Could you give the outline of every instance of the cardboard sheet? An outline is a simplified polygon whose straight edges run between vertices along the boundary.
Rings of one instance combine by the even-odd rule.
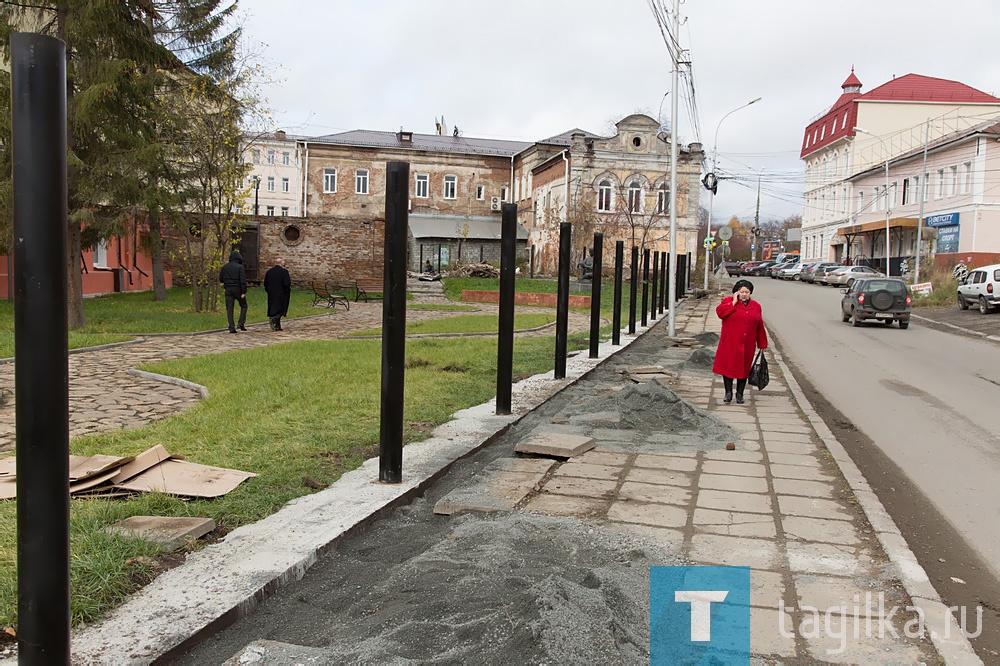
[[[98,454],[91,456],[70,456],[69,465],[70,463],[69,476],[70,482],[81,480],[115,469],[134,460],[134,457],[121,457]]]
[[[158,491],[174,495],[189,497],[210,498],[222,496],[238,487],[243,481],[257,475],[253,473],[208,466],[177,460],[167,460],[125,482],[116,484],[118,488],[139,491]]]
[[[120,483],[140,474],[161,462],[172,457],[162,445],[156,445],[135,457],[132,461],[120,468],[118,472],[112,479],[112,483]]]

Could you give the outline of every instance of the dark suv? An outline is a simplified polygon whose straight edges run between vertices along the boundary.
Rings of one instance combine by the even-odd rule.
[[[890,325],[897,320],[901,329],[908,329],[911,311],[911,295],[906,282],[900,279],[881,277],[858,279],[847,289],[842,289],[842,322],[851,321],[853,326],[860,326],[861,322],[869,319],[884,322]]]

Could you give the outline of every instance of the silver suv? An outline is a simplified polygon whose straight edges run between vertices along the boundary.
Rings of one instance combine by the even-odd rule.
[[[982,314],[987,314],[994,308],[1000,306],[1000,263],[975,269],[969,272],[967,278],[957,287],[957,299],[959,307],[964,311],[974,304],[978,304],[979,310]]]

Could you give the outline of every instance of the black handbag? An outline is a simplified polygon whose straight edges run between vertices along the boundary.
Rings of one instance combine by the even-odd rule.
[[[768,365],[762,349],[760,349],[751,367],[747,382],[750,385],[762,390],[769,384],[769,376]]]

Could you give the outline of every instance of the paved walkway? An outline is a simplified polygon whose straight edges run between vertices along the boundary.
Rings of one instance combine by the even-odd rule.
[[[191,408],[203,398],[198,390],[133,375],[128,371],[138,366],[168,360],[247,349],[299,340],[320,340],[341,338],[354,331],[381,327],[382,302],[352,303],[349,311],[338,309],[308,318],[287,320],[282,331],[273,333],[266,323],[248,326],[248,331],[233,335],[223,329],[209,333],[143,337],[136,342],[71,353],[69,359],[70,433],[73,437],[121,429],[141,427],[152,421],[174,415]],[[0,386],[5,400],[0,413],[0,454],[13,451],[15,418],[14,399],[14,363],[0,365]],[[419,321],[478,313],[409,309],[406,321]],[[569,327],[572,332],[588,330],[589,320],[584,315],[570,312]],[[412,302],[447,303],[437,281],[438,291]],[[554,314],[553,308],[517,307],[517,313],[540,312]],[[498,306],[478,303],[479,314],[495,314]],[[549,335],[551,329],[518,335]]]

